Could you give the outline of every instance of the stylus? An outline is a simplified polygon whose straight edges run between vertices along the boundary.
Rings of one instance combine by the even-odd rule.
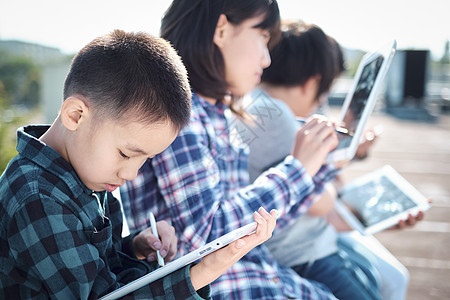
[[[353,135],[348,129],[341,127],[335,127],[335,131],[341,134],[346,135],[352,136]],[[302,124],[305,124],[307,120],[302,118],[296,118],[297,121]]]
[[[153,235],[154,235],[158,238],[159,238],[158,231],[157,233],[156,221],[153,213],[151,211],[149,214],[150,221],[150,225],[152,230]],[[156,251],[158,264],[161,266],[164,266],[164,261],[161,255],[159,250]]]

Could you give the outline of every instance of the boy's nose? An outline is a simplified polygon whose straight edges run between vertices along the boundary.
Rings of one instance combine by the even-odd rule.
[[[119,170],[118,174],[119,178],[129,181],[130,181],[136,178],[139,168],[133,168],[129,167],[127,168],[123,168]]]

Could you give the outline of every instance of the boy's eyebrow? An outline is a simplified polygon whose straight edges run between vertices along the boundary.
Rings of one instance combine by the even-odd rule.
[[[127,143],[126,148],[129,150],[133,152],[148,156],[148,154],[137,146],[136,145],[128,144]]]

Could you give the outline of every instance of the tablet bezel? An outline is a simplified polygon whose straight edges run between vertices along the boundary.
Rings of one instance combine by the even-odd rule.
[[[345,148],[336,149],[332,151],[327,155],[326,162],[331,163],[347,160],[351,160],[355,154],[366,123],[369,116],[374,108],[378,93],[389,68],[391,62],[395,53],[397,44],[395,40],[378,50],[370,53],[365,54],[361,60],[353,81],[352,86],[344,101],[337,124],[341,124],[342,123],[351,103],[362,74],[364,68],[380,56],[383,57],[383,61],[368,98],[360,119],[349,146]]]
[[[430,206],[426,197],[422,194],[403,177],[394,169],[388,164],[345,185],[339,192],[340,195],[344,194],[369,182],[380,178],[384,176],[405,194],[411,201],[415,203],[414,207],[405,210],[369,226],[364,225],[351,210],[348,206],[351,206],[341,198],[337,201],[335,206],[337,211],[351,227],[363,234],[373,234],[395,225],[401,220],[406,220],[410,214],[416,216],[419,211],[424,211],[428,210]],[[368,201],[368,199],[361,199],[361,201]]]
[[[214,240],[195,250],[168,263],[164,266],[157,269],[123,286],[100,298],[100,300],[108,300],[117,299],[124,296],[169,274],[213,252],[224,247],[229,244],[238,239],[256,232],[257,223],[253,222],[232,231]]]

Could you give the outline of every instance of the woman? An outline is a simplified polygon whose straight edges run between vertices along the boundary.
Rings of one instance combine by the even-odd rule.
[[[298,133],[293,152],[271,171],[263,175],[256,183],[249,185],[247,166],[247,152],[231,137],[226,112],[231,111],[239,115],[245,115],[237,106],[238,99],[257,85],[260,81],[263,69],[270,65],[268,45],[275,42],[279,34],[279,11],[276,1],[260,0],[243,1],[239,0],[216,1],[202,0],[196,2],[175,0],[171,5],[162,20],[161,35],[170,41],[178,51],[187,68],[193,92],[191,120],[168,149],[145,164],[134,181],[128,183],[121,192],[125,211],[130,227],[136,229],[145,226],[147,213],[151,210],[161,218],[171,221],[177,232],[182,253],[195,249],[216,238],[251,221],[252,212],[261,206],[280,211],[282,215],[276,224],[289,224],[292,219],[306,211],[312,203],[311,195],[315,189],[313,177],[320,177],[317,182],[329,175],[328,169],[321,168],[327,154],[338,142],[331,123],[323,118],[313,118]],[[212,284],[212,297],[218,299],[285,299],[290,298],[335,299],[328,289],[321,284],[305,280],[290,269],[282,266],[275,261],[264,245],[254,249]]]

